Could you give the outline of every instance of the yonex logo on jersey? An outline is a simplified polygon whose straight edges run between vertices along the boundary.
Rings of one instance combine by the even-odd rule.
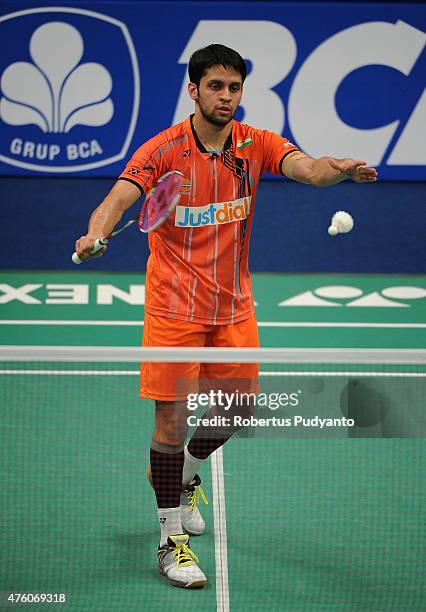
[[[242,220],[247,218],[250,212],[251,196],[250,196],[227,202],[213,203],[200,207],[192,207],[176,206],[175,226],[180,227],[194,227],[210,225],[219,225]]]
[[[127,28],[124,23],[103,14],[83,9],[67,7],[46,7],[22,10],[0,17],[0,37],[9,43],[0,59],[0,126],[3,138],[0,147],[0,160],[12,166],[32,170],[64,173],[94,169],[124,159],[134,132],[139,106],[139,71],[135,50]],[[129,70],[122,71],[119,65],[129,65]]]

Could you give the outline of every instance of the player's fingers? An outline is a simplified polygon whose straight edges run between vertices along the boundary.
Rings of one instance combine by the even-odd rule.
[[[93,248],[95,243],[96,242],[92,239],[86,236],[82,236],[79,240],[76,241],[75,248],[76,252],[78,256],[81,260],[85,260],[91,257]]]
[[[97,258],[101,257],[105,252],[107,250],[107,246],[103,246],[100,250],[95,253],[91,255],[92,257]]]
[[[362,166],[358,166],[355,172],[352,176],[353,180],[357,182],[375,182],[377,179],[377,170],[374,168],[366,167]]]
[[[338,161],[332,158],[329,158],[328,161],[329,165],[334,169],[341,171],[342,169],[342,162],[340,161]]]
[[[363,160],[355,160],[348,158],[341,160],[337,160],[332,158],[328,160],[330,165],[335,169],[348,175],[348,176],[352,176],[358,172],[360,167],[361,167],[367,163]]]
[[[363,171],[366,164],[366,161],[360,160],[356,160],[351,162],[348,166],[347,173],[351,176],[360,175]]]
[[[360,176],[365,179],[376,179],[378,174],[376,169],[374,168],[362,168],[359,173]]]
[[[376,182],[377,180],[377,173],[363,173],[365,174],[360,174],[352,178],[357,182]]]
[[[88,254],[86,251],[76,248],[76,251],[77,255],[81,261],[84,261],[90,258],[90,251]]]

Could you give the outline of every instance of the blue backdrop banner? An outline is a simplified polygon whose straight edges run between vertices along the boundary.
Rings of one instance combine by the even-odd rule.
[[[187,93],[187,65],[191,52],[214,41],[236,48],[247,61],[249,68],[242,105],[236,119],[286,136],[308,154],[363,159],[379,168],[381,180],[426,180],[426,51],[426,10],[421,4],[353,4],[254,2],[202,3],[88,2],[41,6],[33,3],[3,2],[0,9],[0,38],[3,46],[0,61],[0,174],[9,175],[117,176],[127,159],[142,142],[191,113],[193,105]]]

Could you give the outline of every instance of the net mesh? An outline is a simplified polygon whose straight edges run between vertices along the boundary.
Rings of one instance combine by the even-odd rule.
[[[180,605],[208,610],[366,610],[425,610],[424,573],[425,529],[425,357],[423,351],[334,351],[241,351],[160,351],[143,349],[3,347],[0,352],[2,443],[2,552],[5,560],[1,577],[2,607],[8,607],[7,596],[11,593],[66,593],[68,605],[72,610],[168,610]],[[250,418],[234,437],[204,463],[199,474],[210,504],[201,508],[207,526],[204,536],[190,540],[210,584],[197,594],[169,587],[155,569],[159,530],[154,496],[144,477],[154,423],[153,401],[139,398],[139,359],[165,361],[171,360],[222,359],[236,362],[249,359],[260,363],[260,386]],[[190,437],[207,407],[198,405],[186,408]]]

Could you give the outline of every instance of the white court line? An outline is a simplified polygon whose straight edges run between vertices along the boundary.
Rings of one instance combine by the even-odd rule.
[[[379,372],[357,371],[308,371],[260,371],[259,376],[315,376],[346,377],[350,376],[373,377],[401,377],[426,378],[426,373],[410,372]],[[0,374],[9,375],[82,375],[92,376],[94,375],[105,376],[140,376],[139,370],[55,370],[19,369],[0,369]]]
[[[131,370],[127,371],[123,370],[61,370],[45,370],[29,369],[27,370],[23,369],[19,370],[9,369],[0,369],[0,374],[17,374],[22,375],[26,374],[33,375],[37,374],[40,375],[84,375],[91,376],[95,375],[104,376],[139,376],[140,374],[139,370]]]
[[[53,325],[66,326],[139,326],[143,325],[143,321],[139,321],[97,320],[9,320],[0,320],[0,325],[34,325],[49,326]]]
[[[413,328],[426,329],[426,323],[385,323],[353,322],[271,322],[268,321],[264,322],[258,322],[258,327],[295,327],[318,328],[347,328],[345,327],[354,328]]]
[[[319,376],[342,377],[356,376],[367,377],[408,377],[419,378],[426,377],[426,373],[394,372],[377,372],[345,371],[261,371],[259,376]]]
[[[227,548],[226,514],[225,497],[225,491],[223,465],[223,455],[221,447],[211,454],[212,487],[213,499],[214,528],[215,548],[216,584],[216,590],[217,612],[229,612],[229,594],[228,571]]]
[[[426,323],[401,323],[337,322],[302,322],[296,321],[292,322],[270,321],[258,321],[258,327],[281,328],[373,328],[418,329],[426,329]],[[0,325],[22,325],[45,326],[121,326],[129,327],[138,326],[143,326],[144,321],[102,320],[18,320],[6,319],[0,321]]]

